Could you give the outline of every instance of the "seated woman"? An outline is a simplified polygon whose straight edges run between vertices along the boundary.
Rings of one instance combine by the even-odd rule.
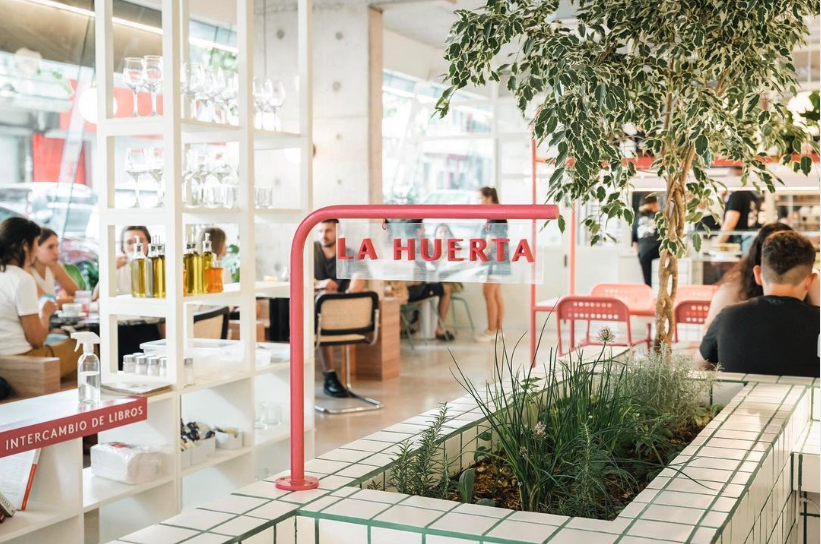
[[[69,339],[54,345],[44,345],[49,332],[49,318],[56,310],[56,303],[46,299],[38,309],[37,286],[33,277],[27,270],[32,267],[41,230],[36,223],[21,217],[9,217],[0,224],[0,336],[3,340],[0,344],[0,355],[20,355],[42,357],[56,357],[60,359],[61,376],[66,376],[76,372],[78,359],[81,353],[74,351],[75,341]]]
[[[208,227],[201,232],[198,239],[199,244],[197,249],[201,250],[207,233],[212,246],[212,251],[217,260],[222,260],[227,254],[228,245],[226,232],[218,227]],[[223,267],[223,284],[233,283],[230,271],[225,267]]]
[[[52,229],[43,228],[38,241],[38,246],[34,253],[34,261],[31,272],[37,286],[38,296],[48,295],[55,298],[59,307],[65,302],[72,302],[78,287],[74,280],[68,274],[59,260],[59,241],[57,235]],[[58,298],[55,286],[59,285],[61,292]]]
[[[137,237],[142,245],[144,255],[148,255],[150,236],[149,230],[144,226],[125,226],[120,234],[120,242],[119,253],[116,259],[116,267],[117,267],[115,279],[117,295],[126,295],[131,293],[131,267],[128,266],[135,247]],[[100,284],[98,283],[94,289],[92,299],[96,301],[99,297]]]
[[[770,223],[763,226],[753,241],[749,251],[723,278],[711,301],[711,305],[704,326],[704,331],[708,330],[710,325],[717,315],[727,306],[752,299],[763,295],[763,287],[755,282],[753,269],[761,264],[762,247],[766,239],[775,232],[793,230],[788,225],[781,223]],[[821,303],[821,297],[819,293],[819,281],[817,277],[809,290],[807,302],[818,307]]]

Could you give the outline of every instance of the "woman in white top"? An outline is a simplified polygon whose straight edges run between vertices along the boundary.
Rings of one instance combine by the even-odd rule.
[[[0,223],[0,339],[0,355],[21,355],[60,358],[61,377],[76,372],[79,353],[74,352],[74,340],[67,340],[57,344],[46,346],[45,341],[49,332],[49,319],[56,309],[55,301],[45,300],[39,308],[36,283],[29,271],[32,267],[41,229],[36,223],[21,217],[11,217]]]
[[[72,302],[76,291],[79,289],[76,283],[68,274],[59,260],[59,240],[56,233],[50,229],[44,227],[38,241],[38,246],[34,253],[34,262],[31,273],[38,288],[38,296],[49,295],[57,300],[58,305],[68,302]],[[60,286],[61,293],[59,299],[56,295],[56,285]]]

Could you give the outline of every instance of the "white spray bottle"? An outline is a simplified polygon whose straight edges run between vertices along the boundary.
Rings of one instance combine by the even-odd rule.
[[[101,372],[99,359],[94,352],[94,345],[100,343],[101,339],[94,333],[90,332],[75,332],[70,336],[77,341],[76,352],[83,345],[83,354],[78,361],[78,391],[80,404],[97,404],[100,400]]]

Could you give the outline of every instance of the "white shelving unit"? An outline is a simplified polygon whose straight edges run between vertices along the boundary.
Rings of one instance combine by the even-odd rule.
[[[288,296],[288,284],[266,282],[256,276],[255,229],[267,229],[276,237],[278,223],[295,223],[311,209],[312,180],[311,33],[311,0],[298,0],[299,133],[262,131],[253,127],[253,0],[236,0],[239,91],[239,127],[181,119],[180,63],[188,57],[189,0],[162,0],[163,113],[161,117],[113,118],[112,0],[95,1],[97,87],[99,95],[97,168],[100,184],[100,320],[103,383],[128,379],[117,373],[118,317],[152,317],[165,319],[169,380],[175,384],[172,391],[148,398],[148,420],[100,433],[99,442],[121,441],[133,444],[167,446],[169,453],[160,478],[151,483],[133,486],[94,477],[89,468],[82,469],[82,445],[79,439],[44,448],[28,510],[0,525],[0,543],[27,544],[49,543],[84,544],[87,540],[85,523],[98,522],[99,542],[107,542],[214,499],[266,475],[286,469],[289,462],[289,362],[274,362],[258,369],[255,364],[256,319],[256,296]],[[240,334],[244,352],[239,365],[185,387],[182,361],[186,353],[188,303],[237,306],[241,313]],[[240,238],[240,283],[226,285],[223,293],[184,297],[181,288],[184,233],[189,225],[235,225]],[[239,150],[239,203],[237,209],[198,209],[183,206],[181,186],[183,158],[187,144],[237,142]],[[166,234],[167,292],[166,299],[138,299],[116,294],[116,228],[128,225],[161,226]],[[145,146],[162,144],[165,150],[165,200],[163,209],[115,209],[114,171],[124,166],[115,162],[114,146],[117,138],[135,139],[147,136]],[[300,149],[299,208],[255,210],[254,202],[254,154],[257,149]],[[182,469],[179,448],[180,419],[241,428],[244,446],[236,450],[218,450],[201,463]],[[313,359],[306,360],[306,458],[313,458]],[[255,429],[255,408],[260,400],[282,404],[283,425]],[[305,353],[312,353],[313,336],[307,335]],[[312,318],[306,314],[306,330],[312,330]],[[310,278],[313,260],[305,261]],[[306,305],[313,289],[306,289]]]

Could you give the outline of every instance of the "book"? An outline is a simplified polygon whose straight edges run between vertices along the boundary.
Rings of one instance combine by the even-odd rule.
[[[16,513],[16,509],[12,503],[0,492],[0,514],[6,517],[12,517]]]
[[[111,392],[123,394],[145,396],[149,396],[172,389],[173,383],[163,382],[145,382],[141,383],[135,382],[114,382],[116,383],[103,384],[102,389]]]
[[[31,490],[41,450],[35,449],[0,458],[0,492],[4,497],[16,510],[25,511]]]

